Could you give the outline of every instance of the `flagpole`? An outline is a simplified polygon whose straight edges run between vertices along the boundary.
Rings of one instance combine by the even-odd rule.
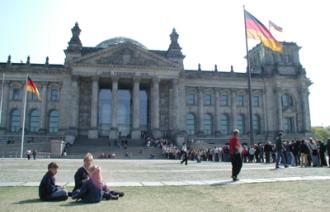
[[[245,31],[245,35],[246,53],[247,66],[248,84],[248,88],[249,106],[249,122],[250,130],[249,134],[250,138],[250,145],[254,145],[254,137],[253,124],[253,120],[252,101],[252,93],[251,78],[251,74],[249,56],[248,44],[247,33],[246,18],[245,9],[245,5],[243,5],[244,19]]]
[[[1,95],[0,110],[0,125],[2,122],[2,110],[3,104],[4,90],[5,77],[5,73],[3,73],[2,80],[2,84]]]
[[[24,141],[25,131],[25,118],[26,114],[27,98],[27,86],[28,74],[26,75],[25,84],[24,100],[23,113],[23,120],[22,127],[21,144],[21,148],[20,157],[23,158]]]

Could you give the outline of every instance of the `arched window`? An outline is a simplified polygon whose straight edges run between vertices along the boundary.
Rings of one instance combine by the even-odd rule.
[[[18,109],[14,109],[11,111],[10,118],[10,131],[13,132],[18,132],[20,128],[20,111]]]
[[[203,121],[203,128],[204,134],[208,135],[212,134],[212,116],[209,114],[204,114]]]
[[[242,134],[246,133],[245,132],[245,118],[243,114],[240,114],[236,116],[236,127],[240,132]]]
[[[285,95],[282,95],[281,102],[282,100],[282,107],[284,108],[288,108],[293,106],[293,100],[291,96],[287,94],[283,94]]]
[[[29,119],[30,123],[29,121],[29,131],[32,132],[38,132],[40,127],[40,114],[38,110],[35,109],[31,111]]]
[[[186,130],[188,135],[194,135],[195,133],[196,126],[195,115],[191,113],[188,113],[186,117]]]
[[[229,134],[229,119],[227,114],[221,114],[220,119],[220,130],[221,134],[225,135]]]
[[[59,126],[59,115],[58,111],[54,110],[49,113],[48,126],[48,130],[50,133],[54,133],[58,132]]]
[[[260,134],[261,130],[261,124],[259,115],[255,115],[257,114],[253,115],[253,128],[254,134]]]

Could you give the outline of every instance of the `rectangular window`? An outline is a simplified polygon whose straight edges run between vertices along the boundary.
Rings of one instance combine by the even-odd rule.
[[[283,123],[284,131],[287,133],[293,133],[294,131],[294,119],[291,117],[286,117],[288,118],[284,118],[284,125]]]
[[[38,97],[33,93],[29,94],[31,95],[31,100],[33,101],[37,101],[38,99]]]
[[[204,98],[204,105],[206,105],[207,106],[212,105],[212,96],[210,95],[205,95]]]
[[[229,96],[227,95],[221,95],[220,98],[220,106],[229,106]]]
[[[254,107],[260,107],[260,97],[258,96],[253,96],[252,102]]]
[[[21,89],[19,88],[13,88],[12,93],[12,98],[10,99],[15,100],[20,100],[21,96]]]
[[[237,95],[237,106],[244,106],[244,96],[243,95],[239,95],[238,97]]]
[[[187,105],[195,105],[196,103],[196,98],[194,94],[190,94],[188,95],[186,101],[187,99]]]
[[[51,94],[50,95],[51,101],[58,101],[59,99],[59,90],[56,88],[52,88],[51,90]]]

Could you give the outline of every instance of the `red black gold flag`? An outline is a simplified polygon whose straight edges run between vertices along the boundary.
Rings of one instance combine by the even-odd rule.
[[[40,95],[39,91],[37,87],[31,78],[28,76],[26,84],[26,90],[29,92],[31,92],[35,94],[38,98],[39,99],[40,99]]]
[[[245,10],[245,21],[247,33],[247,37],[250,38],[254,39],[259,40],[263,43],[263,45],[271,49],[276,52],[282,52],[282,48],[283,48],[282,44],[276,40],[270,32],[259,20],[255,18],[252,14]]]

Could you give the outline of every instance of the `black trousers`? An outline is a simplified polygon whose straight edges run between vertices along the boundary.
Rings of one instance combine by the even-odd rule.
[[[242,166],[242,158],[240,154],[234,154],[231,156],[232,170],[232,177],[237,177],[241,170]]]
[[[181,164],[185,162],[185,165],[187,165],[188,159],[188,154],[185,152],[183,152],[183,157],[181,163]]]
[[[266,159],[266,163],[270,163],[270,152],[265,152]]]

